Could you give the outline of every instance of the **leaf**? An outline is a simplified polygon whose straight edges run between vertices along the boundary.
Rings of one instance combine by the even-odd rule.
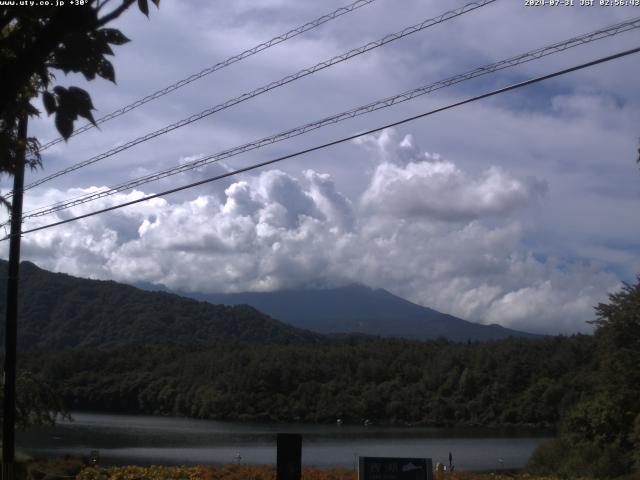
[[[101,77],[111,81],[111,82],[115,83],[115,71],[113,65],[107,60],[103,58],[99,62],[97,70],[97,74]]]
[[[124,35],[118,30],[110,28],[105,28],[98,31],[108,43],[115,45],[122,45],[129,42],[131,40]]]
[[[83,89],[76,87],[69,87],[68,89],[58,86],[53,89],[58,97],[55,123],[58,130],[65,139],[69,138],[73,131],[73,122],[80,116],[86,119],[95,125],[95,121],[91,111],[94,109],[90,95]]]
[[[86,79],[91,80],[95,78],[99,63],[105,54],[114,54],[104,35],[100,34],[94,32],[83,36],[76,42],[64,45],[56,52],[52,61],[52,67],[61,69],[66,73],[73,71],[82,73]]]
[[[82,69],[82,74],[84,75],[86,79],[90,81],[95,79],[95,70],[86,68],[88,69]]]
[[[106,54],[111,55],[115,55],[109,44],[106,36],[102,29],[89,34],[88,37],[89,41],[85,47],[92,55],[102,55]]]
[[[65,112],[58,111],[56,115],[55,122],[56,127],[58,131],[66,141],[70,137],[73,131],[73,120],[65,114]]]
[[[46,64],[41,66],[43,67],[39,69],[35,72],[36,77],[37,75],[38,80],[43,88],[47,88],[53,75],[52,74],[48,72]]]
[[[41,155],[39,151],[41,145],[37,138],[33,137],[28,137],[26,144],[26,164],[33,170],[41,166]]]
[[[91,112],[94,108],[90,95],[84,90],[77,87],[70,87],[68,90],[67,100],[69,103],[69,112],[75,115],[79,115],[88,120],[95,125],[95,121]]]
[[[56,111],[57,107],[54,95],[50,92],[46,91],[43,94],[43,103],[48,115],[50,115],[54,112]]]
[[[96,48],[96,52],[102,55],[106,54],[114,56],[114,53],[112,49],[106,40],[98,41],[97,39]]]
[[[27,103],[27,105],[25,107],[26,113],[30,116],[39,116],[40,112],[39,110],[29,103]]]
[[[68,90],[68,95],[72,96],[75,100],[76,104],[83,108],[90,109],[94,109],[90,95],[84,90],[80,88],[71,86]]]
[[[78,112],[78,114],[90,122],[95,126],[97,126],[97,125],[93,116],[90,110],[88,110],[86,111]]]
[[[149,13],[148,5],[147,0],[138,0],[138,6],[140,10],[144,15],[148,17]]]
[[[151,0],[156,6],[156,7],[160,8],[159,7],[160,0]]]

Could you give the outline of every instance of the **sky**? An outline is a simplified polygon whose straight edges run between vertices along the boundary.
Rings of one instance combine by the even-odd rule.
[[[24,235],[21,256],[43,268],[88,278],[163,284],[178,291],[231,292],[333,287],[356,283],[384,289],[419,304],[472,321],[551,335],[592,331],[593,307],[640,273],[640,171],[636,162],[640,128],[639,54],[482,100],[292,159],[116,211]],[[640,15],[640,7],[570,6],[525,6],[524,0],[500,0],[306,77],[25,192],[25,211],[74,197],[202,157]],[[342,6],[349,0],[270,0],[166,0],[146,18],[133,8],[114,23],[132,42],[115,48],[116,85],[101,79],[88,83],[81,76],[57,74],[58,84],[84,87],[91,93],[98,117]],[[27,174],[28,183],[169,124],[382,37],[466,4],[462,1],[377,0],[364,7],[192,83],[164,97],[43,152],[43,168]],[[104,208],[362,132],[521,81],[639,46],[640,28],[456,85],[394,106],[39,219],[25,220],[26,229]],[[52,119],[44,115],[30,123],[29,132],[44,142],[57,137]],[[3,177],[0,188],[9,191],[11,179]],[[7,258],[8,242],[1,243],[0,256]]]

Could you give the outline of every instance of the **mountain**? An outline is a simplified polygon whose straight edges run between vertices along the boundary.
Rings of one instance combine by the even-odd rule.
[[[371,335],[392,336],[423,340],[441,337],[456,341],[504,339],[510,337],[536,337],[536,335],[509,329],[496,325],[483,325],[471,322],[418,305],[394,295],[383,289],[373,289],[360,285],[351,285],[346,287],[313,290],[309,289],[268,292],[254,292],[226,294],[179,293],[185,296],[215,304],[238,305],[247,304],[271,316],[294,326],[322,333],[336,333],[357,332]],[[140,287],[149,289],[166,287],[156,287],[146,284]]]
[[[299,329],[273,319],[248,305],[234,306],[216,305],[164,292],[153,292],[114,282],[84,279],[44,270],[29,262],[22,262],[20,271],[21,275],[19,305],[18,349],[58,350],[68,347],[111,347],[136,344],[173,343],[180,344],[205,344],[220,341],[233,341],[260,344],[314,344],[324,341],[321,335]],[[7,262],[0,260],[0,322],[5,323]],[[3,342],[4,328],[0,328],[0,337]]]

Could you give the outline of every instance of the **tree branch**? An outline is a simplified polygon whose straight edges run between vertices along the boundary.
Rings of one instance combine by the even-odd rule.
[[[118,7],[98,20],[98,27],[101,27],[113,20],[117,18],[137,0],[123,0],[123,3]]]
[[[96,0],[97,2],[97,4],[96,11],[100,12],[111,0],[106,0],[100,1],[102,0]]]

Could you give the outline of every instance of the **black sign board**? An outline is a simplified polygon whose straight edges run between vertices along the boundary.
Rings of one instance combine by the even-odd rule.
[[[433,480],[432,459],[400,458],[374,457],[359,457],[358,474],[358,480]]]
[[[301,480],[301,454],[302,436],[299,434],[279,434],[277,436],[277,480]]]

